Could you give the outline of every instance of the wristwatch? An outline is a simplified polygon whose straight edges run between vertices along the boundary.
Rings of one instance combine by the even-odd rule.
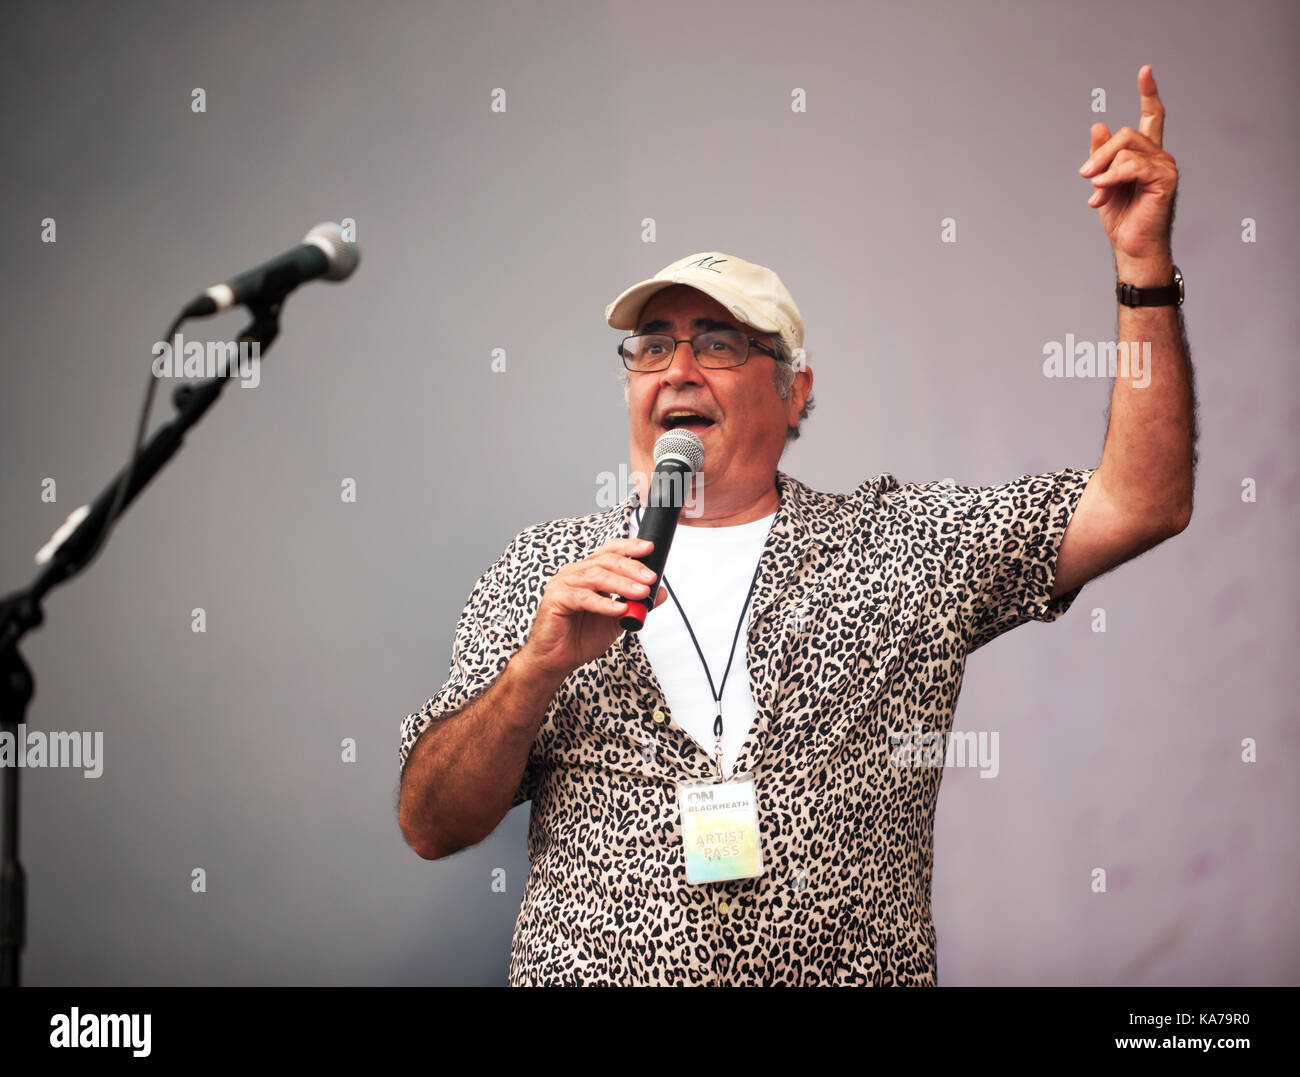
[[[1119,302],[1130,307],[1141,307],[1175,305],[1182,306],[1184,299],[1184,281],[1180,269],[1174,264],[1173,269],[1173,284],[1157,287],[1140,287],[1117,280],[1116,293]]]

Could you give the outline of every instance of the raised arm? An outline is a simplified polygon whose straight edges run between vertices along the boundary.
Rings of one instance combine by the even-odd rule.
[[[1058,555],[1053,598],[1065,593],[1187,528],[1192,511],[1196,434],[1194,380],[1179,306],[1135,307],[1119,304],[1117,343],[1129,342],[1129,369],[1121,367],[1115,379],[1102,459],[1073,513]],[[1138,71],[1141,117],[1138,131],[1124,126],[1112,136],[1104,123],[1092,125],[1090,154],[1080,173],[1095,186],[1088,204],[1094,207],[1113,246],[1118,280],[1141,287],[1160,287],[1173,282],[1171,235],[1178,178],[1176,162],[1162,147],[1165,112],[1149,64]]]

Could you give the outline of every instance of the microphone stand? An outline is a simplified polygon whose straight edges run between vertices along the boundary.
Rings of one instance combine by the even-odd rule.
[[[172,396],[178,414],[143,445],[133,467],[130,462],[100,495],[73,533],[63,541],[28,588],[0,598],[0,734],[11,733],[17,755],[19,730],[34,692],[34,677],[16,647],[24,635],[44,622],[41,601],[47,592],[85,568],[82,558],[96,550],[120,485],[130,479],[119,507],[119,515],[181,446],[185,432],[201,418],[239,367],[232,365],[226,376],[177,386]],[[19,775],[16,761],[14,766],[1,766],[4,825],[0,843],[0,987],[20,985],[20,953],[25,943],[26,880],[19,858]],[[249,308],[253,319],[238,336],[239,344],[258,344],[260,354],[268,349],[278,334],[281,300]]]

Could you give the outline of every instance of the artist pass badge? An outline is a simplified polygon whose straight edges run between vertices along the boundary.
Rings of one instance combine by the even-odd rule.
[[[752,773],[744,773],[724,783],[704,781],[680,783],[678,787],[687,880],[691,885],[755,877],[763,873],[754,779]]]

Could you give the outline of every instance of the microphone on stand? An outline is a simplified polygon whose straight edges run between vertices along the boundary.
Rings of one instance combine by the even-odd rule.
[[[666,432],[657,439],[654,448],[655,469],[649,480],[647,504],[639,526],[638,537],[653,542],[652,552],[635,559],[656,573],[645,602],[625,598],[628,610],[620,619],[620,626],[629,631],[639,631],[655,599],[692,475],[702,470],[704,463],[704,449],[700,437],[689,429],[678,428]]]
[[[350,276],[359,262],[359,251],[356,244],[346,239],[340,225],[333,223],[322,223],[313,228],[298,246],[255,268],[205,290],[184,308],[183,318],[201,317],[217,313],[237,304],[253,306],[259,303],[277,302],[303,283],[322,277],[331,281],[340,281]]]

